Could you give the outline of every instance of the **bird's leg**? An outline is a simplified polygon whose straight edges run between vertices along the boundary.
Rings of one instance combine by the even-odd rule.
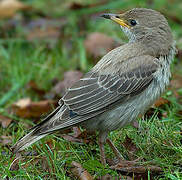
[[[115,155],[116,155],[117,159],[121,162],[123,161],[122,157],[119,151],[115,146],[112,141],[108,138],[107,137],[106,141],[112,150]]]
[[[119,151],[115,146],[112,141],[108,138],[107,137],[106,141],[111,148],[113,152],[117,158],[119,162],[116,164],[116,168],[118,163],[119,166],[125,167],[134,166],[139,163],[140,158],[137,159],[132,161],[124,160],[122,157],[122,156]],[[113,167],[114,169],[114,166],[110,166]]]
[[[98,142],[100,150],[101,158],[101,162],[105,167],[106,163],[105,152],[104,145],[106,141],[107,135],[107,133],[100,133],[98,138]]]

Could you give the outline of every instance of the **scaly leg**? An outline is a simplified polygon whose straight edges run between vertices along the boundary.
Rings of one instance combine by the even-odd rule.
[[[104,145],[106,141],[107,135],[108,134],[104,132],[103,134],[103,132],[99,134],[98,141],[99,146],[100,150],[101,158],[101,163],[105,166],[106,165],[106,161],[105,152]]]
[[[111,148],[113,152],[119,161],[116,165],[116,168],[119,164],[119,167],[130,167],[131,165],[131,167],[136,165],[136,163],[137,165],[140,159],[139,157],[138,159],[131,161],[123,160],[123,159],[119,151],[108,137],[106,140],[106,141]],[[110,166],[113,167],[115,166]]]
[[[121,162],[123,161],[122,157],[119,151],[115,146],[112,141],[108,138],[107,137],[106,141],[112,150],[115,155],[116,155],[117,159]]]

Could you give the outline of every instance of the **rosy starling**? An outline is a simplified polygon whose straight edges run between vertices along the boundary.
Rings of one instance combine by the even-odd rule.
[[[109,19],[119,24],[124,33],[129,37],[129,42],[111,51],[107,54],[81,79],[68,89],[66,93],[59,102],[59,106],[47,117],[39,124],[34,127],[31,132],[22,138],[13,146],[14,152],[19,152],[45,136],[50,134],[58,130],[62,131],[73,126],[82,126],[91,131],[99,131],[99,136],[98,140],[101,154],[101,163],[106,164],[104,149],[104,143],[108,142],[116,156],[120,158],[119,152],[109,139],[107,136],[109,132],[125,126],[135,120],[140,115],[144,114],[146,111],[164,91],[166,87],[169,83],[169,79],[171,75],[170,70],[170,65],[173,59],[175,52],[175,43],[172,36],[171,30],[165,17],[158,12],[154,10],[142,8],[135,8],[123,14],[103,14],[102,17]]]

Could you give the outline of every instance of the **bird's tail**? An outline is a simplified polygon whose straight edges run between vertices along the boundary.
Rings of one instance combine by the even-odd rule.
[[[47,135],[51,133],[44,133],[40,134],[39,131],[41,128],[41,127],[46,125],[48,121],[49,122],[53,117],[54,119],[54,115],[59,111],[60,107],[60,106],[57,108],[48,116],[40,123],[36,126],[32,128],[32,131],[23,137],[11,148],[14,154],[15,153],[21,151],[28,147],[37,141],[41,139]]]
[[[27,135],[22,138],[12,147],[13,153],[16,153],[23,150],[31,145],[37,141],[41,139],[47,135],[48,134],[38,135],[34,134],[34,133],[32,130],[31,132],[27,134]]]

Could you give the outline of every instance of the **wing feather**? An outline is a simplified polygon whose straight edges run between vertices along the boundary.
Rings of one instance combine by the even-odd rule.
[[[150,63],[143,64],[143,59],[140,63],[140,59],[138,57],[138,67],[134,68],[131,68],[123,73],[107,74],[101,74],[94,72],[90,72],[73,86],[69,88],[67,92],[60,101],[59,103],[62,104],[62,108],[60,110],[52,119],[39,129],[39,134],[47,133],[72,126],[78,124],[82,122],[98,115],[109,109],[111,109],[119,103],[121,103],[127,100],[133,96],[137,95],[146,89],[154,79],[154,74],[158,68],[158,64],[154,61],[155,57],[151,57]],[[64,111],[61,110],[64,109]]]
[[[86,82],[78,82],[78,84],[84,84],[88,85],[84,87],[84,92],[80,89],[74,89],[74,92],[71,87],[67,93],[62,99],[67,107],[71,110],[79,115],[84,115],[96,111],[98,111],[120,99],[122,99],[127,96],[131,96],[136,95],[143,91],[146,87],[147,88],[154,78],[153,74],[157,70],[158,66],[155,62],[148,64],[141,64],[140,66],[122,74],[109,75],[100,75],[96,73],[91,72],[91,78],[94,79],[94,84],[91,86],[89,86],[89,78],[88,74],[86,79],[82,79],[81,81],[88,81]]]

